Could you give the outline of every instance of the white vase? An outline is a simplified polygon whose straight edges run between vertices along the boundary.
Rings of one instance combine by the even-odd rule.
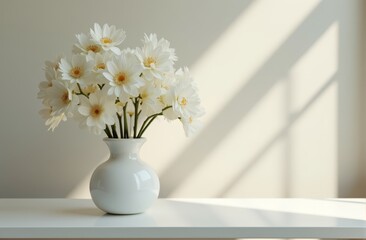
[[[90,183],[90,191],[93,201],[98,208],[108,213],[115,214],[131,214],[142,213],[152,205],[159,195],[160,185],[158,177],[154,170],[141,161],[139,154],[140,149],[146,139],[142,138],[138,139],[115,139],[105,138],[104,140],[109,148],[110,152],[110,156],[108,160],[97,167],[92,175]]]

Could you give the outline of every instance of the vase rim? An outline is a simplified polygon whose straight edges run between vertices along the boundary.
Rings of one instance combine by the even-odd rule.
[[[137,138],[110,138],[106,137],[102,139],[104,140],[102,141],[121,141],[119,142],[124,141],[146,141],[146,138],[145,137]]]

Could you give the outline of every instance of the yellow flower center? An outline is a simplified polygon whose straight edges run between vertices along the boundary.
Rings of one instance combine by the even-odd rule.
[[[149,57],[145,59],[144,62],[144,66],[147,67],[151,67],[151,65],[156,63],[156,61],[153,57]]]
[[[67,91],[66,91],[61,95],[61,99],[62,101],[65,105],[69,104],[70,101],[69,96]]]
[[[102,44],[111,44],[112,43],[112,39],[105,37],[106,38],[101,38],[100,41]]]
[[[118,107],[123,107],[125,105],[121,102],[117,102],[115,105]]]
[[[134,116],[135,112],[132,110],[127,110],[127,112],[130,117]]]
[[[95,105],[91,107],[90,111],[90,115],[94,118],[99,118],[101,114],[102,114],[104,109],[103,108],[103,107],[99,105]]]
[[[180,102],[180,105],[185,106],[187,105],[187,99],[184,97],[183,97]]]
[[[164,105],[165,105],[165,103],[163,95],[162,95],[158,97],[158,101]]]
[[[80,67],[75,67],[71,69],[69,74],[74,78],[80,78],[82,76],[83,72]]]
[[[143,92],[140,94],[142,99],[146,99],[148,96],[149,95],[145,92]]]
[[[57,71],[58,71],[60,67],[59,68],[59,63],[58,63],[54,65],[54,70]]]
[[[97,86],[95,85],[90,85],[88,86],[84,88],[83,87],[83,92],[86,94],[95,93],[97,89]]]
[[[96,68],[99,69],[104,70],[106,66],[105,65],[104,63],[101,63],[97,64]]]
[[[91,51],[95,53],[100,52],[101,49],[100,48],[98,45],[91,45],[87,46],[86,50],[89,51]]]
[[[119,85],[125,84],[123,83],[125,82],[127,78],[125,73],[121,72],[117,74],[114,79],[116,84]]]

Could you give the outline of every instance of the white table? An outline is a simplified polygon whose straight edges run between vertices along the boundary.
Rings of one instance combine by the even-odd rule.
[[[366,199],[159,199],[146,213],[135,215],[108,215],[97,209],[90,200],[62,199],[0,199],[0,238],[366,238]]]

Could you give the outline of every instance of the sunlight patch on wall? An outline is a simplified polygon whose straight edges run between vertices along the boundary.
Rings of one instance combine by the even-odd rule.
[[[299,120],[293,127],[292,136],[292,146],[293,148],[291,157],[292,163],[291,173],[292,171],[291,188],[291,194],[297,197],[307,197],[311,196],[318,197],[337,197],[337,104],[337,85],[334,83],[324,92],[314,104]]]
[[[309,51],[304,54],[301,58],[292,68],[289,74],[291,78],[290,82],[292,94],[291,105],[291,111],[296,112],[300,110],[322,86],[326,84],[329,80],[336,72],[338,68],[338,51],[339,41],[338,37],[339,33],[339,26],[337,22],[334,22],[319,38]]]
[[[250,114],[243,119],[231,132],[219,146],[212,150],[207,159],[209,160],[199,163],[194,170],[180,187],[176,189],[172,195],[178,197],[187,195],[198,196],[202,195],[216,197],[229,195],[232,196],[246,195],[254,197],[273,196],[280,196],[281,190],[281,177],[283,165],[281,161],[283,147],[280,140],[265,150],[264,145],[268,144],[270,140],[284,124],[285,119],[283,115],[283,85],[280,81],[267,95],[263,97]],[[232,183],[233,179],[236,188],[226,192]],[[238,115],[230,117],[240,117],[240,111],[238,108]],[[240,181],[245,174],[244,181]],[[239,175],[239,180],[234,178]]]
[[[338,67],[338,49],[339,45],[338,40],[339,29],[338,23],[333,23],[308,52],[297,63],[291,71],[290,89],[292,92],[290,102],[291,113],[297,113],[307,105],[305,104],[316,98],[317,93],[325,86],[330,86],[322,92],[306,112],[299,119],[294,125],[291,138],[293,150],[290,157],[293,161],[292,178],[291,192],[297,196],[314,196],[323,197],[337,196],[337,111],[338,103],[336,74]]]
[[[207,114],[203,118],[204,126],[208,124],[221,110],[230,100],[248,81],[251,77],[301,23],[308,15],[321,1],[317,0],[295,2],[290,0],[283,1],[254,1],[230,26],[208,49],[195,63],[191,68],[192,74],[198,82],[201,98]],[[142,155],[144,159],[151,160],[158,173],[169,171],[167,168],[192,141],[194,138],[186,139],[179,122],[167,123],[162,121],[152,127],[146,135],[149,141],[142,149]],[[156,151],[162,147],[169,150]]]
[[[253,197],[278,196],[287,197],[305,196],[324,197],[336,196],[337,180],[337,145],[337,85],[332,82],[338,67],[338,24],[334,23],[323,32],[283,78],[276,79],[277,83],[269,92],[256,103],[254,107],[241,121],[237,126],[230,128],[230,132],[220,144],[209,153],[206,161],[199,163],[192,172],[187,173],[188,177],[170,196],[178,197],[190,195],[195,196],[230,197],[248,196]],[[248,55],[253,56],[250,60],[259,64],[251,69],[234,69],[235,65],[220,63],[220,59],[226,59],[225,54],[229,52],[231,56],[240,56],[240,50],[235,54],[229,47],[241,45],[230,39],[224,44],[216,43],[217,52],[207,52],[207,58],[202,63],[198,62],[196,73],[206,80],[199,82],[203,85],[207,84],[203,94],[210,100],[207,108],[211,110],[207,121],[219,110],[223,99],[230,99],[233,93],[244,86],[251,73],[265,61],[267,57],[277,49],[265,49],[273,45],[257,42],[259,46],[265,45],[264,49],[268,56],[258,54]],[[236,114],[228,117],[241,118],[240,107]],[[286,37],[292,32],[286,32],[281,28]],[[219,68],[213,70],[212,66],[224,66]],[[263,13],[263,9],[255,11]],[[229,74],[227,78],[224,77],[225,73]],[[224,85],[220,78],[225,80]],[[223,47],[225,51],[220,52]],[[219,95],[212,94],[220,92]]]
[[[296,1],[286,0],[284,1],[254,1],[244,13],[238,17],[238,18],[196,62],[192,67],[193,74],[197,80],[204,105],[207,110],[206,122],[210,121],[227,103],[238,90],[247,83],[251,77],[271,56],[278,48],[304,20],[309,14],[320,2],[319,0],[303,1]]]

